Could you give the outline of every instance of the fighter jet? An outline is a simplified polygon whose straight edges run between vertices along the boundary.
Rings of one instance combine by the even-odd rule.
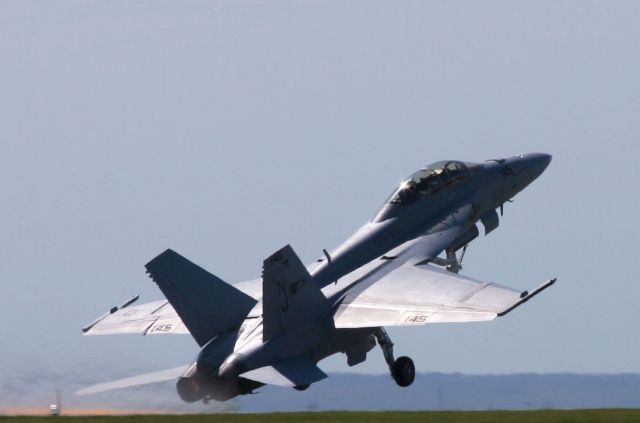
[[[384,327],[413,326],[446,322],[488,321],[508,313],[554,283],[555,279],[548,280],[534,290],[521,292],[495,283],[476,280],[459,274],[467,245],[479,235],[478,223],[483,224],[485,236],[496,229],[505,204],[543,173],[552,158],[549,154],[534,153],[476,163],[449,160],[434,163],[419,170],[400,183],[373,218],[331,252],[324,250],[318,261],[305,266],[288,244],[263,261],[261,278],[231,285],[169,249],[145,264],[147,272],[167,299],[135,306],[137,296],[108,312],[82,329],[85,335],[140,333],[147,335],[190,333],[201,349],[192,364],[174,369],[97,385],[80,390],[81,394],[177,378],[177,393],[186,402],[217,400],[223,401],[249,393],[266,384],[287,386],[302,390],[328,376],[316,364],[323,359],[337,353],[344,353],[349,367],[362,363],[371,349],[379,344],[392,377],[399,386],[408,387],[415,379],[414,361],[407,357],[394,358],[394,345]]]

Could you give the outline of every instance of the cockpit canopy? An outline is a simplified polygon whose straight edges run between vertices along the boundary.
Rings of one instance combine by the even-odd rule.
[[[441,190],[455,182],[468,176],[469,172],[467,165],[459,161],[443,161],[437,162],[417,171],[407,179],[401,183],[397,190],[389,198],[388,203],[401,206],[406,206],[416,201],[421,198],[431,195]]]

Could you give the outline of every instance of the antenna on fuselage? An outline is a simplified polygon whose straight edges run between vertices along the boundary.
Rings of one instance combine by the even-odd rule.
[[[331,258],[331,257],[325,248],[324,250],[323,248],[323,252],[326,258],[327,258],[328,264],[331,264],[332,259]]]

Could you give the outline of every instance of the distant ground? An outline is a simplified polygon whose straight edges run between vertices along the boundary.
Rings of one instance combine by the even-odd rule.
[[[287,388],[268,386],[258,389],[255,395],[241,396],[224,403],[215,402],[186,404],[178,398],[174,381],[114,391],[96,395],[78,396],[73,394],[77,389],[95,383],[133,374],[139,369],[124,369],[119,375],[96,372],[70,372],[49,367],[15,366],[0,373],[0,415],[29,414],[46,414],[49,406],[55,399],[55,389],[62,391],[62,408],[66,411],[75,409],[90,410],[93,414],[218,413],[232,412],[255,413],[320,411],[332,410],[371,411],[400,410],[406,411],[441,410],[496,410],[618,408],[631,409],[640,408],[640,374],[599,375],[557,374],[467,375],[459,374],[425,373],[418,374],[413,385],[407,388],[400,388],[386,375],[333,374],[302,392]]]
[[[284,422],[288,423],[321,422],[411,422],[454,423],[463,422],[486,423],[505,422],[514,423],[523,422],[527,423],[540,422],[550,423],[557,422],[590,422],[640,422],[640,409],[609,409],[605,410],[539,410],[517,411],[475,411],[459,412],[449,411],[409,412],[323,412],[305,413],[231,414],[167,415],[162,416],[156,415],[126,416],[59,417],[54,420],[60,422],[75,422],[88,421],[94,423],[142,423],[151,422],[168,423],[233,422],[245,423],[258,421],[267,423]],[[16,422],[20,423],[37,422],[50,422],[52,417],[0,417],[0,422]]]

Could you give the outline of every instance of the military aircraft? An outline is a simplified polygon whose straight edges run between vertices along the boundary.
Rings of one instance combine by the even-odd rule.
[[[140,333],[147,335],[190,333],[200,347],[196,360],[191,365],[93,386],[77,392],[83,394],[177,378],[177,393],[186,402],[215,400],[222,401],[251,392],[265,384],[288,386],[301,390],[328,376],[316,365],[320,360],[337,353],[344,353],[349,367],[365,361],[367,354],[377,343],[381,348],[392,378],[402,387],[411,386],[415,376],[414,362],[408,357],[394,358],[393,344],[384,327],[422,325],[433,323],[487,321],[508,313],[554,283],[553,278],[532,291],[522,292],[490,282],[479,281],[459,275],[466,246],[480,234],[476,223],[481,222],[487,235],[499,225],[498,208],[502,215],[503,205],[542,174],[552,159],[548,154],[534,153],[476,163],[451,160],[434,163],[417,171],[401,183],[371,220],[333,251],[323,250],[323,256],[309,266],[304,265],[289,244],[263,260],[262,278],[230,285],[170,249],[165,251],[146,264],[147,272],[167,299],[135,306],[137,296],[108,312],[82,329],[85,335]]]

